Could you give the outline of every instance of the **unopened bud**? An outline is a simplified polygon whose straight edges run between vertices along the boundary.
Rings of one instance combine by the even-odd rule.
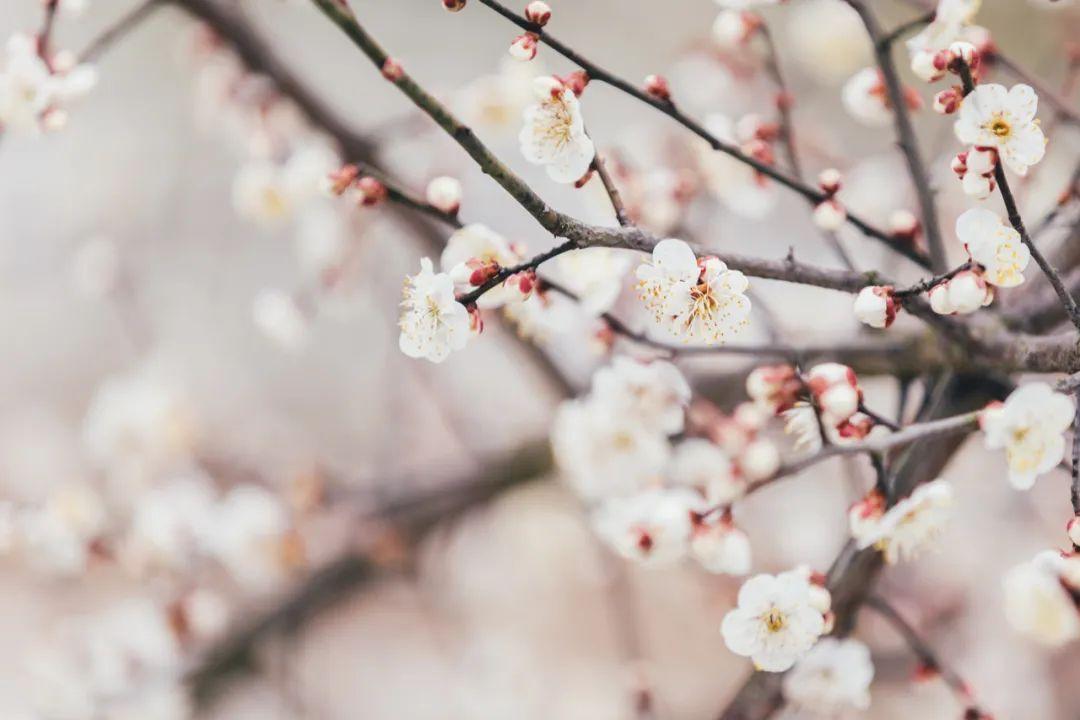
[[[1080,516],[1075,516],[1067,523],[1067,533],[1070,540],[1074,546],[1080,547]]]
[[[359,178],[354,187],[357,191],[357,200],[359,204],[366,206],[372,206],[380,203],[386,199],[387,195],[387,188],[378,180],[369,176]]]
[[[460,207],[462,196],[462,185],[457,179],[447,176],[439,176],[430,181],[426,189],[426,199],[429,204],[444,213],[451,215],[456,215]]]
[[[928,51],[919,51],[914,54],[911,61],[911,68],[914,74],[924,81],[930,83],[935,82],[943,77],[946,73],[946,66],[939,67],[936,61],[936,54]]]
[[[721,47],[732,47],[744,44],[763,26],[761,18],[750,11],[724,10],[718,15],[712,27],[713,37]]]
[[[845,208],[836,200],[830,199],[824,201],[816,206],[813,213],[813,219],[816,225],[821,229],[830,232],[834,232],[840,229],[846,221],[847,215]]]
[[[963,90],[957,87],[952,87],[935,94],[932,106],[935,112],[946,115],[954,113],[958,110],[963,99]]]
[[[443,7],[448,11],[453,12],[457,12],[463,9],[466,5],[466,0],[442,0]]]
[[[670,89],[667,81],[663,76],[652,74],[646,77],[644,83],[645,91],[651,96],[665,102],[670,102]]]
[[[869,286],[863,288],[858,294],[854,302],[854,314],[859,321],[871,327],[882,329],[887,328],[894,322],[899,308],[891,286]]]
[[[895,211],[890,215],[889,222],[890,231],[893,237],[910,241],[914,239],[918,234],[920,230],[920,223],[916,215],[910,211],[905,209],[900,209]]]
[[[834,195],[842,188],[842,174],[836,168],[829,168],[822,171],[818,177],[819,186],[823,192],[830,196]]]
[[[516,273],[507,278],[504,284],[507,289],[514,291],[519,300],[524,300],[531,296],[537,285],[537,278],[535,270],[530,270],[532,269]]]
[[[390,57],[385,60],[382,66],[381,70],[383,77],[392,82],[396,82],[402,78],[404,74],[404,70],[401,64],[394,58]]]
[[[543,27],[550,20],[552,12],[548,4],[539,0],[535,0],[527,5],[525,9],[525,18],[530,22],[538,26]]]
[[[530,61],[536,57],[538,50],[538,38],[534,33],[526,32],[514,39],[509,48],[509,54],[514,58],[520,61]]]
[[[572,91],[576,96],[580,97],[583,93],[589,81],[588,75],[584,70],[579,70],[570,73],[566,76],[560,79],[563,85]]]

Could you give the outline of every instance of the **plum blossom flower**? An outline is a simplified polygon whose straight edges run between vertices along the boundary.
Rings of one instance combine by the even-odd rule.
[[[596,401],[609,407],[614,414],[624,415],[637,421],[644,427],[666,435],[676,434],[683,430],[685,409],[690,400],[691,388],[677,367],[666,361],[641,362],[624,356],[617,356],[610,365],[600,369],[593,375],[592,394]]]
[[[444,273],[448,273],[454,282],[455,288],[461,292],[467,292],[487,281],[502,268],[513,266],[522,261],[521,248],[515,247],[502,236],[481,223],[472,223],[455,231],[449,238],[440,258],[440,266]],[[513,293],[501,284],[490,289],[478,298],[477,306],[481,308],[496,308],[505,304],[513,297]]]
[[[781,413],[785,421],[784,432],[795,437],[795,447],[813,452],[819,451],[823,444],[818,417],[814,409],[809,403],[801,401]]]
[[[286,573],[300,564],[302,548],[292,530],[290,518],[282,501],[270,491],[254,485],[241,485],[232,489],[218,505],[209,525],[210,531],[205,539],[208,550],[238,581],[250,587],[261,588],[270,586],[284,578]]]
[[[990,196],[996,187],[994,172],[998,162],[996,149],[973,146],[968,150],[957,155],[952,162],[952,169],[960,179],[964,193],[968,196],[978,200],[984,200]]]
[[[869,687],[875,674],[869,648],[863,643],[855,639],[840,639],[827,637],[821,639],[806,655],[796,662],[793,668],[784,678],[783,689],[785,698],[792,704],[817,715],[834,716],[852,711],[867,710],[870,705]]]
[[[848,113],[862,124],[873,127],[883,127],[892,122],[893,114],[891,102],[880,70],[874,66],[862,69],[851,77],[844,86],[842,92],[842,102]],[[905,89],[905,102],[910,109],[918,109],[922,106],[919,96]]]
[[[694,523],[694,514],[705,508],[699,495],[686,488],[652,489],[632,496],[609,498],[594,513],[593,524],[597,534],[615,550],[620,556],[650,564],[662,564],[674,562],[685,556],[688,550]]]
[[[711,505],[728,504],[738,499],[745,493],[746,483],[736,473],[736,469],[725,451],[710,441],[700,438],[689,438],[676,446],[666,474],[668,480],[674,485],[697,488]]]
[[[63,105],[84,95],[92,89],[97,80],[96,70],[92,66],[83,64],[65,68],[60,62],[53,69],[39,53],[36,38],[17,34],[9,38],[5,47],[6,54],[0,74],[0,123],[5,129],[34,132],[57,128],[67,120]]]
[[[699,562],[704,569],[712,573],[734,575],[745,575],[751,570],[751,546],[746,534],[732,525],[729,521],[722,519],[717,522],[700,522],[695,526],[690,544],[691,555]]]
[[[623,288],[623,280],[633,261],[628,252],[619,249],[598,247],[577,250],[560,255],[556,260],[556,264],[560,279],[564,285],[578,296],[580,307],[591,315],[598,316],[608,311],[618,298]]]
[[[460,207],[463,192],[461,182],[452,176],[439,176],[431,180],[428,184],[425,191],[425,199],[429,204],[442,212],[452,215],[456,214]]]
[[[1071,577],[1067,564],[1079,562],[1075,557],[1066,558],[1056,551],[1039,552],[1031,561],[1013,567],[1003,578],[1005,618],[1017,632],[1046,646],[1059,647],[1080,637],[1080,615],[1067,578]]]
[[[1038,105],[1037,93],[1029,85],[1019,84],[1008,90],[1000,84],[983,84],[976,87],[962,102],[954,128],[957,138],[963,143],[982,147],[995,148],[1003,161],[1013,170],[1021,175],[1026,175],[1029,167],[1038,163],[1045,155],[1046,139],[1035,117]]]
[[[1011,485],[1020,490],[1030,489],[1038,476],[1047,473],[1060,463],[1066,451],[1064,432],[1072,425],[1075,409],[1072,399],[1055,391],[1045,383],[1037,382],[1026,384],[1012,392],[1003,404],[993,404],[981,413],[980,423],[985,434],[985,446],[990,449],[1005,448]]]
[[[854,302],[854,314],[859,321],[871,327],[878,328],[888,328],[895,319],[899,306],[893,293],[893,288],[886,286],[866,286],[858,294]]]
[[[643,425],[638,417],[614,411],[608,404],[590,398],[563,402],[556,413],[551,434],[553,454],[565,480],[585,500],[597,500],[608,496],[629,495],[660,481],[671,452],[669,441],[663,434]]]
[[[935,541],[952,515],[953,493],[951,484],[941,478],[917,487],[910,496],[899,501],[892,508],[884,509],[884,504],[873,493],[868,499],[854,505],[849,513],[852,535],[861,549],[873,546],[882,552],[887,563],[913,559]]]
[[[750,300],[744,295],[749,283],[740,271],[730,270],[716,257],[696,258],[689,245],[678,239],[665,239],[656,244],[651,258],[638,267],[637,274],[641,296],[660,324],[685,341],[693,340],[713,345],[722,343],[727,335],[735,333],[745,325],[750,311]]]
[[[525,109],[524,125],[519,137],[522,151],[528,162],[543,165],[552,180],[562,183],[574,183],[584,176],[591,165],[595,155],[594,144],[585,132],[583,118],[578,99],[574,92],[555,77],[547,76],[534,79],[533,88],[537,102]]]
[[[399,347],[405,355],[415,358],[424,358],[436,363],[443,362],[451,351],[463,349],[472,334],[469,311],[455,299],[453,282],[447,273],[433,273],[433,266],[430,258],[422,258],[420,273],[406,278],[403,292],[402,311],[399,323]]]
[[[789,365],[780,365],[756,367],[747,377],[746,388],[748,396],[760,407],[774,414],[778,414],[794,405],[802,386],[794,368]]]
[[[729,649],[736,654],[750,657],[759,670],[779,673],[788,669],[813,646],[825,629],[825,621],[822,613],[814,604],[810,584],[805,575],[797,571],[789,571],[775,576],[766,574],[758,575],[745,582],[739,591],[737,607],[726,614],[722,624],[722,634]]]
[[[1002,288],[1015,287],[1024,281],[1023,272],[1030,260],[1030,250],[1023,244],[1019,233],[993,212],[982,208],[971,208],[958,218],[956,228],[957,237],[963,242],[972,259],[983,267],[985,281]]]

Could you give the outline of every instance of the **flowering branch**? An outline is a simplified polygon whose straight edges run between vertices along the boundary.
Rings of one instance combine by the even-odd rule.
[[[1019,234],[1022,241],[1053,287],[1074,325],[1080,330],[1080,309],[1057,272],[1034,243],[1025,226],[1008,182],[1003,163],[997,163],[994,168],[994,176],[1007,211],[1010,223]],[[975,84],[969,65],[962,60],[958,60],[958,66],[965,96],[975,91]]]
[[[744,153],[737,147],[721,140],[709,132],[701,125],[678,109],[671,100],[654,97],[587,59],[546,32],[541,27],[508,9],[497,0],[478,0],[483,4],[530,33],[585,71],[589,78],[609,85],[662,112],[707,142],[713,149],[724,153],[749,166],[799,194],[815,206],[830,198],[826,193]],[[847,221],[859,228],[863,233],[884,243],[893,250],[924,267],[929,267],[929,261],[912,247],[895,242],[891,234],[876,227],[852,213],[847,213]]]
[[[906,162],[919,204],[933,271],[941,273],[946,270],[947,261],[929,176],[920,154],[918,144],[904,97],[904,92],[892,56],[892,45],[883,32],[874,15],[862,0],[847,0],[848,4],[858,13],[873,43],[875,56],[884,81],[890,102],[899,145]]]
[[[957,672],[943,662],[940,657],[899,612],[880,596],[874,595],[867,599],[866,604],[884,619],[902,636],[925,670],[937,673],[965,707],[965,717],[987,717],[974,702],[970,687],[967,682],[962,679]]]

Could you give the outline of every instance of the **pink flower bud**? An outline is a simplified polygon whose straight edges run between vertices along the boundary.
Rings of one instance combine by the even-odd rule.
[[[457,179],[447,176],[440,176],[430,181],[426,189],[426,199],[429,204],[444,213],[451,215],[456,215],[460,207],[462,196],[462,189],[461,184]]]
[[[909,110],[913,111],[917,111],[922,109],[924,105],[922,98],[914,88],[906,86],[903,89],[903,95],[904,101]]]
[[[356,181],[355,187],[358,192],[357,199],[358,203],[364,206],[371,206],[379,204],[387,198],[387,188],[378,180],[369,176],[365,176]]]
[[[535,0],[526,6],[524,14],[526,19],[530,22],[541,27],[545,26],[550,19],[552,12],[548,4],[539,0]]]
[[[515,295],[521,300],[527,299],[533,292],[536,289],[537,281],[536,271],[531,269],[510,275],[503,284],[509,290],[515,291]]]
[[[849,418],[858,410],[860,399],[860,394],[858,390],[848,385],[839,384],[830,387],[818,395],[818,402],[823,413],[831,423],[840,424]]]
[[[576,96],[580,97],[583,93],[585,88],[589,82],[589,78],[586,72],[582,70],[578,70],[570,73],[566,76],[559,79],[564,86],[572,91]]]
[[[793,367],[788,365],[759,366],[748,375],[746,382],[746,388],[748,396],[759,405],[769,410],[775,414],[779,414],[794,406],[801,389],[801,384]]]
[[[993,291],[977,271],[962,271],[946,283],[948,290],[948,298],[954,313],[961,314],[969,314],[988,304],[993,300]]]
[[[824,170],[819,174],[818,179],[819,187],[827,194],[831,196],[837,193],[842,187],[842,175],[839,170],[833,168],[829,168]]]
[[[905,209],[899,209],[890,214],[889,221],[889,228],[891,233],[894,238],[901,239],[910,242],[914,241],[921,229],[921,225],[916,215],[910,211]]]
[[[644,83],[645,91],[651,96],[665,102],[670,102],[670,89],[667,81],[663,76],[652,74],[646,77]]]
[[[998,163],[998,155],[996,150],[991,147],[981,147],[975,146],[967,154],[966,164],[969,171],[982,175],[993,173]]]
[[[358,166],[351,164],[347,164],[338,170],[329,174],[323,181],[322,188],[326,194],[334,196],[339,196],[343,194],[356,179],[359,173]]]
[[[536,57],[538,50],[538,38],[534,33],[526,32],[514,39],[509,48],[509,54],[514,58],[520,61],[530,61]]]
[[[976,66],[978,53],[974,45],[965,41],[956,41],[949,46],[948,51],[955,60],[959,60],[971,67]]]
[[[935,53],[928,51],[918,51],[913,56],[911,62],[911,68],[914,74],[924,81],[930,83],[935,82],[943,77],[946,73],[946,66],[938,66]]]
[[[858,294],[854,302],[854,314],[859,321],[871,327],[878,328],[888,328],[895,320],[899,306],[891,286],[869,286],[863,288]]]
[[[967,173],[967,152],[965,151],[957,154],[951,162],[951,168],[961,179]]]
[[[381,70],[383,77],[392,82],[396,82],[402,78],[404,74],[404,70],[401,64],[395,58],[387,58],[383,64]]]
[[[466,5],[466,0],[442,0],[443,7],[448,11],[453,12],[457,12],[463,9]]]
[[[934,111],[940,114],[952,114],[958,110],[963,99],[963,94],[962,89],[955,87],[951,87],[938,93],[934,96],[933,105]]]
[[[967,172],[962,179],[962,189],[966,195],[977,200],[985,200],[992,194],[996,186],[996,182],[992,175],[981,175],[974,172]]]
[[[846,211],[840,203],[832,199],[828,199],[817,205],[813,213],[813,219],[816,225],[823,230],[830,232],[834,232],[840,229],[846,220],[847,216]]]
[[[593,168],[589,168],[583,176],[574,182],[574,188],[579,189],[583,188],[592,178],[595,172]]]

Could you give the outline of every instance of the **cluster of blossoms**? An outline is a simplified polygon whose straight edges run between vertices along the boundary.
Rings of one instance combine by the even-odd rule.
[[[39,132],[59,129],[67,123],[67,106],[92,90],[97,81],[97,72],[93,66],[79,63],[75,55],[68,51],[62,51],[46,56],[42,48],[40,38],[23,35],[14,35],[7,40],[0,78],[0,128],[17,132]]]
[[[694,403],[686,419],[691,390],[676,367],[662,360],[644,363],[621,356],[595,374],[590,395],[561,405],[552,430],[552,447],[563,477],[584,500],[594,505],[593,518],[597,533],[622,556],[653,564],[673,562],[690,555],[712,573],[745,574],[750,569],[750,547],[746,535],[733,524],[729,505],[744,495],[749,482],[771,476],[779,466],[779,454],[771,442],[757,437],[762,415],[750,405],[742,408],[729,418],[707,404]],[[672,437],[682,434],[686,437],[672,447]]]
[[[729,269],[719,258],[712,256],[697,258],[688,244],[680,240],[668,238],[657,243],[649,260],[645,261],[637,270],[639,292],[648,309],[652,312],[657,323],[685,342],[695,342],[712,345],[721,343],[729,336],[738,332],[747,323],[751,305],[745,294],[749,282],[741,272]]]

